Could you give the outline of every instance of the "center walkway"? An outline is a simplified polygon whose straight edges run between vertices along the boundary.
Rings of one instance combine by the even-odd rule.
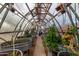
[[[42,40],[40,36],[38,36],[36,41],[36,45],[34,50],[34,54],[32,55],[37,56],[46,56],[45,51],[43,45]]]

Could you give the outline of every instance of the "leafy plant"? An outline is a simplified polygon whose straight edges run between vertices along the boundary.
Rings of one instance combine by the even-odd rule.
[[[62,44],[65,45],[69,45],[70,42],[67,40],[63,38],[62,39]]]
[[[63,34],[66,36],[67,35],[73,35],[75,38],[75,36],[77,32],[77,31],[76,27],[71,27],[70,30]],[[63,38],[62,41],[63,44],[68,45],[69,43],[67,40],[69,39],[67,38],[68,39]]]
[[[29,37],[31,37],[31,33],[27,30],[26,32],[25,30],[24,36]]]
[[[58,45],[61,44],[61,40],[60,39],[58,35],[57,37],[57,32],[55,26],[53,24],[53,26],[49,28],[48,33],[44,38],[44,41],[51,51],[52,50],[56,50],[54,51],[58,50]]]

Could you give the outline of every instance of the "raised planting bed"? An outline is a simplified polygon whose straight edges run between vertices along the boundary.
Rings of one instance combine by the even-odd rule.
[[[16,39],[14,46],[15,44],[15,49],[18,49],[22,51],[25,51],[32,47],[32,38],[30,36],[29,38],[23,37],[18,37],[17,41]],[[9,42],[5,42],[1,44],[1,51],[3,51],[12,50],[13,48],[13,46],[12,41],[7,41]],[[10,44],[7,44],[8,43]]]

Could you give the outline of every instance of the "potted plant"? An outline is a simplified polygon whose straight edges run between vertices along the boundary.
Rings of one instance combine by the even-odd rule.
[[[57,32],[55,26],[53,24],[53,26],[49,28],[47,35],[45,35],[44,40],[45,43],[49,49],[52,53],[52,55],[57,55],[57,54],[59,50],[58,45],[61,44],[61,40],[57,34]]]

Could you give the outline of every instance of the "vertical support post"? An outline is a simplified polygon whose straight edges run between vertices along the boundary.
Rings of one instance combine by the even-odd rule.
[[[4,22],[7,15],[9,11],[9,9],[7,9],[0,23],[0,29],[1,29],[3,22]]]
[[[69,18],[72,25],[75,26],[71,15],[66,7],[66,5],[64,3],[64,8],[67,13]]]
[[[78,20],[79,22],[79,18],[77,14],[73,8],[71,7],[73,6],[69,6],[69,7],[75,16]]]
[[[0,14],[2,12],[7,5],[7,3],[5,3],[0,9]]]

